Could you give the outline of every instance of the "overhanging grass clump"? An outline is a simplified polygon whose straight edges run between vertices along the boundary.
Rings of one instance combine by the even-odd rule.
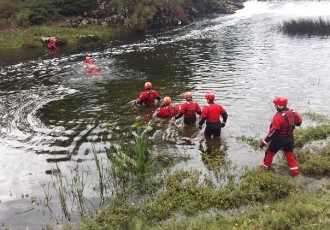
[[[305,18],[300,19],[292,19],[288,21],[285,21],[279,26],[281,30],[285,33],[292,35],[329,35],[330,33],[330,24],[329,20],[324,19],[320,18],[316,19],[312,18]]]
[[[330,143],[328,143],[324,146],[322,146],[318,148],[313,151],[309,149],[303,150],[298,152],[297,155],[298,161],[299,159],[300,168],[304,175],[313,176],[318,178],[326,176],[330,176]]]
[[[302,148],[305,144],[310,142],[312,141],[323,140],[327,139],[330,135],[330,125],[328,124],[322,124],[324,125],[310,126],[309,127],[302,129],[296,129],[294,134],[295,140],[295,147],[298,148]]]
[[[241,185],[241,189],[244,194],[245,198],[248,202],[253,201],[271,201],[280,199],[288,196],[296,192],[295,186],[291,180],[287,177],[282,176],[270,171],[253,170],[247,172],[243,177]]]
[[[247,230],[264,229],[276,230],[285,229],[329,229],[330,223],[329,217],[330,213],[330,198],[329,193],[303,193],[305,194],[295,195],[287,199],[282,200],[251,209],[249,209],[242,213],[234,216],[229,215],[217,214],[211,217],[207,215],[201,215],[165,223],[153,228],[149,228],[147,229],[162,230],[175,230],[198,229],[206,229],[210,230],[227,229]]]

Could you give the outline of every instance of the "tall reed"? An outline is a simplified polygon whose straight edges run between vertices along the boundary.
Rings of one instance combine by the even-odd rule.
[[[64,215],[69,221],[71,220],[71,216],[68,207],[67,202],[67,198],[68,190],[66,184],[68,184],[67,178],[62,176],[59,174],[55,176],[56,182],[53,181],[53,184],[57,194],[58,195],[62,211]],[[58,170],[60,171],[60,170],[57,164],[56,165]]]
[[[141,177],[148,176],[152,175],[151,174],[151,161],[149,151],[149,147],[147,131],[144,127],[138,126],[136,132],[134,146],[135,153],[136,163],[135,163],[137,175]]]
[[[94,145],[92,145],[93,155],[95,160],[96,166],[98,172],[99,178],[99,187],[101,202],[102,204],[104,201],[104,192],[105,188],[104,177],[104,168],[97,155],[96,150]]]
[[[285,21],[279,26],[281,30],[285,33],[293,35],[330,35],[330,21],[325,19],[322,19],[321,17],[317,19],[313,18],[292,19],[288,21]]]

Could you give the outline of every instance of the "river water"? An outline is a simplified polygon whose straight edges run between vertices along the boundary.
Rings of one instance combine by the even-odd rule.
[[[41,204],[46,192],[41,185],[52,180],[48,173],[58,166],[63,174],[71,175],[70,169],[78,164],[96,171],[92,151],[93,145],[101,157],[113,142],[130,132],[131,125],[138,121],[154,127],[151,138],[153,155],[172,156],[189,155],[189,160],[184,162],[178,161],[173,168],[189,168],[207,171],[201,157],[201,150],[210,144],[204,141],[202,132],[196,128],[186,129],[178,119],[173,125],[154,117],[153,113],[158,106],[146,110],[132,106],[132,102],[138,97],[146,81],[150,81],[162,97],[170,95],[173,103],[179,105],[184,101],[182,94],[186,91],[192,91],[194,100],[202,106],[207,104],[204,98],[206,91],[215,93],[217,102],[223,105],[230,116],[222,133],[222,145],[226,145],[227,157],[241,169],[246,166],[254,167],[263,160],[263,152],[251,150],[246,144],[237,142],[236,137],[243,135],[250,136],[265,135],[272,117],[275,112],[271,102],[276,95],[285,95],[289,100],[289,106],[302,114],[309,111],[327,115],[330,111],[329,89],[330,85],[330,43],[328,37],[316,36],[288,36],[278,30],[278,25],[285,20],[312,17],[330,18],[330,1],[247,1],[244,8],[231,15],[222,15],[201,20],[187,26],[169,31],[149,34],[131,40],[109,43],[99,47],[86,49],[60,48],[59,53],[54,56],[44,49],[35,51],[10,51],[2,53],[0,57],[0,204],[0,220],[16,229],[38,229],[53,221],[57,213],[50,214]],[[82,61],[87,56],[93,56],[101,70],[100,74],[90,76],[85,74],[87,68]]]

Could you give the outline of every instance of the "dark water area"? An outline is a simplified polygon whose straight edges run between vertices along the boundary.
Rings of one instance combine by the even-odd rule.
[[[290,18],[317,17],[330,18],[330,1],[277,1],[267,2],[247,1],[243,9],[232,15],[220,15],[216,18],[201,20],[191,25],[170,31],[155,33],[126,41],[117,41],[97,47],[61,47],[55,56],[44,49],[36,50],[17,50],[3,52],[0,57],[0,221],[10,225],[15,229],[39,229],[49,223],[61,222],[61,211],[56,205],[56,197],[53,193],[54,214],[42,205],[46,193],[41,184],[48,184],[52,179],[48,173],[58,167],[63,175],[70,176],[74,167],[78,164],[93,171],[91,180],[97,180],[93,152],[94,146],[100,157],[104,156],[107,149],[120,138],[131,135],[131,125],[139,121],[154,128],[150,137],[154,158],[165,156],[171,157],[189,156],[189,160],[184,162],[179,160],[172,165],[173,169],[196,169],[209,172],[201,158],[202,150],[210,146],[220,145],[218,141],[204,141],[203,132],[196,127],[185,128],[180,120],[170,123],[153,116],[160,103],[152,108],[145,109],[132,106],[132,102],[138,97],[146,81],[150,81],[162,97],[170,96],[174,104],[179,105],[184,102],[183,93],[191,90],[194,99],[202,106],[207,104],[203,96],[208,92],[215,93],[217,102],[223,105],[229,115],[226,127],[222,130],[221,145],[225,146],[227,157],[237,165],[238,173],[246,166],[256,167],[263,159],[263,151],[254,151],[243,143],[237,142],[236,137],[243,135],[250,136],[265,135],[275,110],[272,105],[273,97],[284,94],[289,100],[289,106],[302,114],[309,111],[327,115],[330,111],[329,105],[330,71],[330,45],[328,37],[294,37],[283,34],[278,30],[278,24]],[[83,62],[86,56],[92,56],[101,70],[100,74],[86,75],[87,66]],[[86,196],[91,200],[97,199],[91,190]],[[310,123],[305,119],[302,127]]]

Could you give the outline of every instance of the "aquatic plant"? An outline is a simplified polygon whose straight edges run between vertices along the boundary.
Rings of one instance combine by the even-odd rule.
[[[291,180],[287,177],[278,174],[271,171],[255,170],[251,170],[246,173],[243,177],[240,187],[245,197],[249,201],[258,201],[277,200],[288,196],[296,192],[295,186]]]
[[[316,122],[326,124],[324,123],[329,123],[330,121],[330,120],[329,116],[317,113],[311,110],[308,110],[308,111],[302,114],[305,117],[309,118],[311,120]]]
[[[58,196],[60,203],[62,211],[67,220],[69,220],[71,219],[71,215],[69,209],[68,210],[67,198],[69,191],[67,186],[68,182],[67,178],[59,174],[57,174],[56,173],[55,178],[57,180],[53,181],[53,186]],[[56,165],[58,170],[60,171],[58,165]],[[52,178],[53,180],[53,177]]]
[[[305,144],[310,142],[312,141],[323,140],[327,139],[330,135],[330,125],[328,124],[321,124],[323,125],[310,126],[306,128],[302,129],[296,129],[294,134],[295,140],[295,147],[298,148],[302,148]]]
[[[70,191],[73,197],[72,203],[75,203],[75,199],[77,199],[79,208],[79,213],[80,211],[81,218],[84,218],[85,212],[85,204],[87,200],[84,195],[84,193],[87,183],[90,172],[89,170],[84,170],[82,165],[81,170],[77,165],[72,171],[71,169],[71,173],[73,176],[69,184],[69,185],[71,189]]]
[[[293,35],[329,35],[330,33],[330,21],[326,19],[322,19],[321,17],[317,19],[313,18],[309,18],[293,19],[286,21],[282,22],[279,26],[280,30],[284,32],[285,33]]]
[[[260,149],[259,145],[260,141],[260,134],[257,134],[253,137],[246,136],[244,135],[236,137],[236,140],[241,142],[245,142],[246,143],[255,150],[259,150]]]
[[[99,159],[97,155],[96,150],[94,145],[92,145],[92,150],[96,166],[98,174],[99,184],[98,182],[99,187],[101,202],[102,204],[104,201],[104,195],[105,185],[104,181],[105,173],[104,175],[105,170],[102,163]]]
[[[315,150],[309,149],[304,149],[300,151],[298,151],[296,155],[299,163],[299,166],[303,174],[306,175],[315,177],[320,178],[326,176],[330,177],[330,144],[329,141],[326,145],[322,145],[318,146]]]
[[[136,125],[135,128],[136,128],[136,132],[134,140],[135,160],[136,173],[141,177],[150,176],[151,176],[151,168],[152,164],[149,151],[148,137],[147,133],[150,129],[141,125]]]

